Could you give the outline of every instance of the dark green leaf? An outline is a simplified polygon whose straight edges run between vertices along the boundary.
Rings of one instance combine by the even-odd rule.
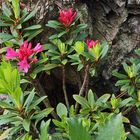
[[[77,102],[84,108],[90,108],[90,107],[86,99],[85,98],[78,95],[73,95],[73,97],[76,101]]]
[[[25,30],[31,30],[40,29],[41,27],[41,25],[37,24],[39,25],[33,25],[23,29],[23,30],[27,31]]]
[[[24,119],[22,124],[23,124],[24,129],[28,132],[29,132],[30,128],[30,120],[26,119]]]
[[[28,21],[28,20],[34,16],[35,16],[36,12],[37,12],[35,8],[23,21],[24,22]]]

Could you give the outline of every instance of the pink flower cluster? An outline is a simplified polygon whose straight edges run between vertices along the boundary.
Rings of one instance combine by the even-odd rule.
[[[8,48],[7,50],[6,57],[7,60],[11,59],[16,58],[18,59],[18,63],[17,64],[19,67],[19,71],[25,71],[23,72],[27,73],[29,68],[30,68],[30,63],[37,62],[37,59],[36,58],[32,58],[34,54],[42,51],[42,47],[39,42],[33,49],[31,49],[32,47],[32,43],[27,43],[29,42],[25,41],[24,42],[20,47],[18,51],[13,50],[12,48]]]
[[[92,48],[97,46],[98,43],[99,45],[99,41],[97,40],[95,41],[93,40],[88,39],[87,38],[86,43],[89,49],[93,49]]]
[[[70,26],[73,22],[75,19],[77,15],[77,11],[73,12],[73,9],[71,8],[68,10],[60,10],[60,13],[59,20],[66,28]]]

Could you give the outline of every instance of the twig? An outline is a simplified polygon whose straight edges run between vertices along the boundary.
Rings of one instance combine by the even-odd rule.
[[[90,67],[88,63],[85,68],[85,72],[84,79],[82,86],[79,92],[79,96],[83,96],[88,80],[89,70]],[[77,114],[78,111],[79,105],[76,101],[75,107],[75,111]]]
[[[135,106],[130,106],[132,107],[128,107],[126,110],[125,109],[122,113],[123,116],[128,114],[129,112],[132,113],[134,109],[135,112]]]
[[[65,70],[65,66],[63,64],[62,69],[62,78],[63,90],[65,101],[67,107],[69,110],[69,103],[67,94],[66,89],[66,79]]]
[[[35,88],[39,96],[46,96],[47,95],[42,86],[40,83],[41,82],[37,79],[38,78],[34,79],[30,76],[28,76],[32,84]],[[45,100],[43,102],[46,107],[52,107],[50,104],[50,102],[48,98],[45,98]],[[56,120],[58,117],[57,115],[53,110],[51,114]]]
[[[125,96],[127,92],[125,91],[123,92],[121,92],[118,96],[117,94],[116,98],[120,98],[124,96],[124,94]]]
[[[87,97],[89,86],[89,72],[87,75],[87,79],[85,89],[85,97]]]

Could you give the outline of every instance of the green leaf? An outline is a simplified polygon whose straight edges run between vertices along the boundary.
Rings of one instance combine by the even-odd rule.
[[[22,124],[23,124],[24,129],[28,132],[30,131],[30,120],[26,119],[24,119]]]
[[[114,85],[117,86],[121,86],[127,84],[131,83],[130,82],[130,80],[121,80],[117,81],[118,82]]]
[[[64,65],[67,65],[65,64],[69,61],[66,59],[64,59],[64,60],[60,62]]]
[[[130,66],[129,66],[125,63],[123,63],[123,67],[125,71],[128,75],[131,79],[133,76],[132,70]]]
[[[47,64],[45,65],[41,65],[37,67],[33,70],[33,73],[38,74],[39,72],[46,71],[50,71],[50,70],[55,68],[59,65],[55,64]]]
[[[53,110],[53,108],[47,108],[43,110],[37,113],[37,114],[32,117],[32,119],[36,119],[38,121],[45,117],[47,117]]]
[[[23,95],[22,91],[20,87],[17,87],[13,93],[11,95],[12,97],[15,101],[15,105],[19,108],[21,108],[22,104]]]
[[[6,130],[1,134],[0,135],[0,140],[4,140],[8,138],[9,136],[10,130],[11,132],[11,128],[10,128]]]
[[[25,111],[27,111],[30,105],[33,101],[35,94],[34,88],[28,96],[25,102],[24,103],[23,107],[25,107]]]
[[[57,37],[59,38],[68,32],[66,31],[62,31],[64,32],[60,32]]]
[[[46,122],[42,121],[41,123],[40,130],[41,132],[40,133],[39,140],[49,140],[49,136],[48,131],[49,125],[51,120],[49,120]]]
[[[12,122],[22,121],[22,119],[21,118],[14,115],[13,117],[6,117],[2,118],[0,115],[0,125],[9,124]]]
[[[96,69],[94,68],[90,68],[90,73],[91,77],[95,76],[96,72]]]
[[[23,29],[23,30],[27,31],[25,30],[31,30],[40,29],[41,27],[41,25],[37,24],[39,25],[33,25]]]
[[[61,28],[61,23],[58,23],[60,22],[53,20],[48,21],[48,24],[45,25],[47,26],[55,29],[60,28]]]
[[[88,101],[89,105],[93,108],[95,104],[95,102],[94,95],[91,89],[88,91]]]
[[[99,98],[98,99],[96,102],[97,105],[100,106],[104,105],[110,97],[112,95],[108,94],[105,94],[103,95]]]
[[[77,102],[84,108],[90,108],[90,107],[86,99],[85,98],[78,95],[73,95],[73,97],[76,101]]]
[[[10,22],[9,24],[5,23],[2,21],[0,21],[0,27],[1,27],[11,26]]]
[[[51,35],[49,38],[49,40],[57,39],[58,38],[58,34],[53,34],[55,35]]]
[[[91,135],[90,134],[82,124],[82,122],[76,118],[72,118],[68,119],[68,125],[69,129],[68,133],[69,133],[70,140],[92,140],[91,137]]]
[[[4,115],[0,115],[0,121],[5,120],[3,119],[8,119],[16,116],[16,114],[2,114]]]
[[[12,105],[4,101],[0,101],[0,107],[4,109],[13,109],[13,110],[15,109],[11,106]]]
[[[65,138],[59,133],[56,134],[56,133],[52,135],[51,138],[53,140],[67,140],[67,138]]]
[[[67,116],[68,112],[67,109],[65,105],[61,103],[59,103],[56,108],[56,111],[59,117],[61,118],[63,116]]]
[[[108,120],[106,124],[104,126],[100,126],[99,128],[98,135],[96,139],[97,140],[126,140],[126,135],[124,129],[124,127],[122,121],[122,116],[123,115],[119,114],[115,116],[112,116],[110,120]]]
[[[133,98],[131,97],[128,98],[121,101],[120,106],[121,107],[127,106],[127,104],[131,102],[132,100],[133,102]]]
[[[140,49],[136,49],[135,52],[136,54],[140,56]]]
[[[136,126],[131,125],[131,129],[134,134],[140,138],[140,128],[134,127]]]
[[[27,133],[17,138],[16,140],[33,140],[31,135],[30,135]]]
[[[37,12],[35,8],[24,20],[23,18],[23,23],[27,21],[33,17],[34,15],[35,17],[36,12]]]
[[[125,79],[129,76],[127,76],[118,72],[116,71],[118,70],[113,70],[112,72],[113,76],[114,76],[120,79]]]
[[[139,140],[137,137],[132,134],[128,134],[127,138],[128,136],[128,140]]]
[[[72,32],[74,35],[74,33],[78,33],[83,30],[87,28],[87,24],[80,24],[75,28],[77,29]]]
[[[33,102],[29,107],[30,110],[34,109],[32,108],[36,108],[36,106],[42,102],[47,96],[44,96],[40,98]]]
[[[82,54],[80,53],[84,52],[84,42],[78,41],[77,41],[74,46],[75,51],[79,54]]]
[[[63,121],[61,122],[57,120],[53,119],[53,123],[58,127],[59,127],[59,130],[65,130],[67,126],[68,125],[64,122]]]
[[[8,8],[6,4],[3,4],[2,6],[3,14],[10,18],[10,17],[12,14],[12,13],[9,7]]]
[[[11,64],[9,62],[3,61],[0,66],[0,92],[4,92],[10,95],[11,98],[13,102],[16,106],[16,107],[20,108],[22,105],[22,100],[23,96],[20,86],[20,76],[18,70],[14,68],[12,68]]]
[[[40,29],[38,30],[33,33],[28,37],[27,41],[30,41],[31,40],[43,31],[43,29]]]
[[[107,42],[103,42],[101,45],[102,49],[101,54],[101,59],[107,54],[109,47],[108,43]]]
[[[0,33],[0,40],[2,43],[14,38],[12,35],[5,33]]]
[[[86,39],[88,35],[88,33],[82,33],[78,35],[76,39],[76,41],[82,41]]]
[[[19,6],[20,1],[18,0],[12,0],[12,4],[14,13],[15,14],[15,18],[18,19],[20,15],[20,4]]]
[[[79,71],[85,66],[83,64],[79,64],[77,68],[77,71]],[[78,64],[77,62],[76,64]],[[74,64],[74,63],[73,62],[73,64]]]

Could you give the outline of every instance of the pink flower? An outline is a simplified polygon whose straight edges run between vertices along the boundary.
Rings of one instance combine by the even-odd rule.
[[[12,48],[8,48],[7,51],[6,58],[7,60],[12,59],[18,56],[18,53],[13,50]]]
[[[30,67],[29,62],[28,64],[27,59],[23,60],[17,63],[18,66],[19,64],[19,71],[24,71],[26,74],[28,71],[28,70]]]
[[[27,41],[23,41],[25,42],[20,46],[18,53],[18,56],[19,60],[23,60],[25,58],[27,59],[35,52],[31,49],[32,45],[30,42],[29,45]]]
[[[60,13],[59,20],[65,27],[69,27],[73,22],[75,19],[77,15],[77,11],[73,12],[73,9],[71,8],[68,10],[60,10]]]
[[[6,58],[6,59],[10,60],[8,59],[18,58],[19,62],[17,64],[19,67],[19,71],[25,71],[23,72],[27,73],[29,68],[30,68],[30,63],[37,62],[37,58],[32,58],[34,54],[42,51],[42,47],[39,42],[35,47],[36,48],[31,49],[32,47],[32,43],[28,43],[27,41],[23,41],[25,42],[22,44],[17,52],[15,51],[11,48],[9,48],[7,49]]]
[[[86,42],[87,45],[89,49],[90,49],[97,46],[98,43],[99,45],[99,41],[98,40],[94,41],[94,40],[87,39]]]
[[[42,50],[42,45],[41,47],[40,43],[38,43],[33,50],[35,52],[41,52]]]

